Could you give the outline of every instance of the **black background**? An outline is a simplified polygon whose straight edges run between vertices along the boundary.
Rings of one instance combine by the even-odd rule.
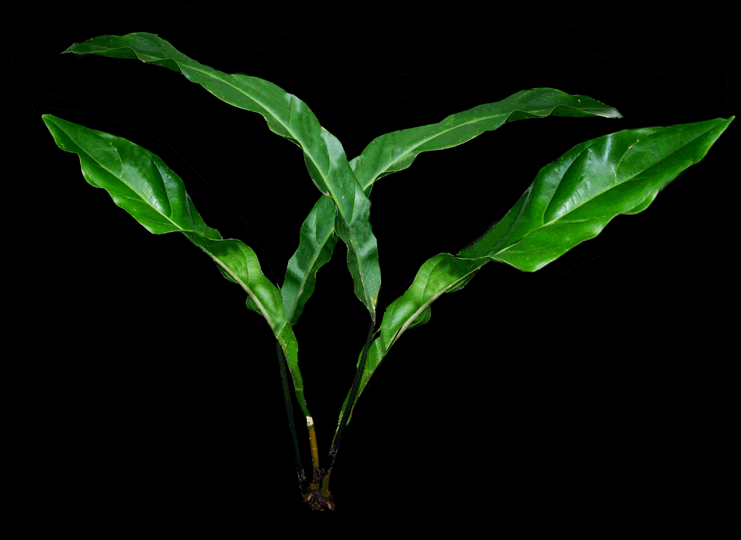
[[[248,528],[251,518],[273,516],[276,527],[308,510],[298,491],[272,333],[265,322],[244,307],[245,293],[221,277],[212,261],[179,234],[152,235],[81,177],[78,157],[58,149],[40,117],[47,113],[129,139],[158,155],[181,176],[204,221],[227,238],[239,238],[256,250],[266,277],[280,285],[301,224],[318,197],[297,147],[269,131],[261,116],[230,106],[174,71],[129,60],[59,54],[72,44],[103,34],[156,33],[183,53],[226,74],[240,72],[271,81],[304,101],[353,159],[374,138],[390,131],[439,122],[446,116],[538,86],[592,97],[617,108],[625,118],[552,118],[518,121],[445,151],[422,153],[409,169],[381,179],[373,189],[371,218],[383,274],[378,313],[408,288],[422,263],[440,252],[455,253],[505,214],[543,166],[582,141],[623,129],[693,122],[737,114],[725,49],[729,38],[693,14],[657,19],[514,16],[462,8],[430,16],[422,10],[397,17],[369,6],[333,19],[324,11],[277,9],[272,13],[154,4],[76,8],[64,6],[20,18],[10,54],[24,140],[32,142],[34,173],[25,178],[24,199],[34,197],[38,277],[53,291],[39,309],[38,353],[24,363],[17,412],[28,416],[20,450],[32,463],[44,502],[78,501],[114,522],[124,516],[209,515]],[[414,510],[504,520],[568,508],[561,519],[577,519],[577,508],[602,505],[633,516],[670,498],[690,497],[719,464],[710,454],[723,444],[713,420],[731,399],[725,388],[729,359],[719,351],[724,332],[719,314],[731,302],[729,248],[734,244],[718,210],[738,177],[730,172],[735,122],[697,165],[691,167],[638,216],[617,216],[601,233],[534,274],[496,263],[485,266],[465,289],[435,301],[431,321],[401,338],[358,401],[330,482],[338,509],[345,516],[390,516]],[[307,396],[324,460],[368,327],[368,313],[353,293],[341,241],[295,328]],[[295,405],[305,466],[310,462],[300,409]]]

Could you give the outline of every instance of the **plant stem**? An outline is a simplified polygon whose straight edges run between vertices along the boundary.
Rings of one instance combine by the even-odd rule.
[[[326,489],[320,492],[319,483],[322,478],[323,471],[319,468],[319,461],[315,430],[312,417],[307,416],[307,425],[309,432],[311,447],[313,470],[312,481],[304,496],[304,500],[310,507],[312,511],[323,511],[327,509],[334,512],[335,507],[333,502],[331,493]]]
[[[288,385],[288,380],[286,362],[280,343],[276,339],[276,344],[281,375],[284,399],[288,421],[294,448],[296,466],[300,490],[303,496],[303,488],[306,478],[304,469],[300,453],[294,421],[294,416],[292,406],[291,398]]]
[[[321,492],[322,497],[327,498],[330,494],[328,487],[330,474],[332,472],[328,470],[322,479]],[[333,446],[338,433],[337,429],[333,438],[332,444]]]
[[[312,417],[308,416],[306,417],[311,449],[313,472],[311,487],[313,491],[319,489],[319,460],[316,436],[314,425]]]
[[[360,363],[357,369],[355,377],[346,408],[338,428],[336,431],[329,454],[329,464],[325,473],[322,485],[322,494],[329,493],[328,486],[329,478],[338,450],[342,435],[354,403],[362,377],[375,325],[374,320],[370,326]]]

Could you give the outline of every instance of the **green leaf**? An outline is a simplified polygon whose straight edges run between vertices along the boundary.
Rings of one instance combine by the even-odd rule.
[[[523,271],[533,272],[545,266],[578,244],[596,236],[617,214],[635,214],[647,208],[661,190],[689,166],[700,161],[733,119],[733,117],[665,127],[655,127],[620,131],[579,144],[555,161],[542,168],[531,185],[508,213],[482,236],[458,253],[459,257],[476,258],[485,256],[511,265]]]
[[[521,270],[531,272],[538,270],[562,255],[579,243],[597,235],[611,219],[619,214],[635,214],[646,209],[660,191],[686,169],[701,160],[735,117],[673,126],[646,128],[617,132],[579,144],[555,161],[542,168],[531,185],[511,210],[483,236],[455,256],[445,253],[433,257],[422,265],[411,287],[385,309],[379,336],[371,344],[358,392],[358,397],[391,347],[406,329],[429,322],[431,303],[444,293],[457,291],[467,284],[483,265],[493,260],[505,262]],[[348,402],[347,397],[340,413],[341,419]]]
[[[265,318],[285,353],[299,402],[306,416],[310,416],[303,394],[303,382],[298,366],[298,345],[291,326],[287,321],[280,290],[263,275],[257,256],[250,247],[235,239],[223,239],[217,230],[206,226],[190,198],[180,177],[175,173],[155,154],[123,138],[83,126],[46,113],[42,118],[59,148],[79,156],[83,177],[92,186],[104,189],[110,194],[115,204],[127,212],[151,233],[158,234],[181,232],[215,261],[223,275],[243,288],[248,294],[247,305]]]
[[[287,318],[291,325],[295,325],[303,310],[305,304],[315,289],[316,275],[318,269],[330,260],[338,238],[334,231],[335,206],[329,198],[322,196],[314,206],[300,229],[299,247],[288,263],[282,289],[284,305]]]
[[[518,92],[501,101],[480,105],[466,111],[450,115],[438,123],[386,133],[374,139],[350,164],[368,197],[375,181],[392,173],[408,168],[419,153],[454,147],[472,139],[485,132],[497,129],[506,122],[530,118],[542,118],[547,116],[623,118],[621,114],[615,109],[589,97],[580,95],[570,95],[557,89],[547,88],[536,88]]]
[[[453,147],[472,139],[484,132],[495,130],[505,123],[528,118],[540,118],[549,116],[621,118],[621,114],[615,109],[587,96],[573,95],[552,88],[537,88],[518,92],[501,101],[480,105],[469,110],[451,115],[437,123],[388,133],[376,138],[350,163],[366,196],[370,196],[371,189],[377,179],[409,167],[419,153]],[[332,216],[327,213],[323,219],[316,219],[316,205],[302,226],[299,246],[292,258],[283,288],[284,296],[290,293],[286,300],[286,309],[295,302],[298,306],[297,318],[313,290],[318,269],[329,261],[335,241],[334,228],[328,221]],[[292,283],[290,290],[286,286],[290,279]]]
[[[431,258],[423,264],[409,289],[386,308],[378,334],[371,344],[364,368],[355,403],[375,371],[392,346],[407,329],[427,323],[431,316],[431,303],[444,293],[461,290],[485,263],[491,262],[489,258],[469,259],[458,258],[448,253],[441,253]],[[342,418],[348,402],[349,393],[342,407],[339,418]],[[359,355],[357,366],[361,363]],[[351,411],[348,423],[352,416]]]
[[[218,98],[236,107],[263,115],[270,130],[302,148],[306,164],[313,182],[322,193],[332,199],[337,209],[334,226],[338,235],[348,247],[347,264],[354,281],[354,292],[368,309],[374,322],[381,280],[376,239],[372,232],[369,220],[370,202],[363,192],[348,162],[342,146],[338,139],[318,124],[317,118],[304,102],[269,81],[241,74],[226,74],[199,63],[176,50],[170,43],[151,33],[133,33],[123,36],[104,35],[71,46],[64,53],[95,54],[109,57],[135,59],[181,72],[190,81],[201,85]]]

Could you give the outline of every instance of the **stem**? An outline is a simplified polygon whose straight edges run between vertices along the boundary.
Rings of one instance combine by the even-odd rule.
[[[312,462],[314,467],[312,481],[303,500],[313,509],[321,511],[328,509],[333,512],[335,508],[332,495],[328,488],[329,478],[339,446],[342,433],[346,425],[360,385],[376,321],[372,321],[366,341],[360,363],[357,370],[349,398],[348,403],[339,426],[335,433],[329,455],[329,467],[325,469],[320,469],[315,431],[312,418],[307,416],[307,424],[311,444]],[[321,480],[321,491],[319,484]]]
[[[328,491],[328,477],[331,472],[338,450],[342,435],[351,411],[353,407],[362,377],[376,321],[372,321],[368,334],[361,359],[360,365],[358,366],[353,384],[346,408],[341,421],[335,435],[329,454],[329,466],[327,467],[325,476],[326,480],[322,489]]]
[[[313,491],[319,489],[319,480],[320,474],[317,442],[314,425],[312,417],[308,416],[306,418],[310,441],[312,458],[313,472],[311,487]]]
[[[291,399],[288,384],[288,379],[287,375],[286,362],[280,343],[276,341],[284,398],[288,420],[290,430],[294,448],[296,466],[300,490],[303,496],[303,486],[306,480],[305,473],[300,453],[294,421]]]
[[[322,479],[321,492],[322,497],[327,498],[330,494],[328,487],[329,479],[331,470],[330,472],[329,469]],[[332,444],[333,446],[338,433],[337,429],[333,438]]]
[[[331,511],[335,511],[335,506],[330,492],[326,489],[320,492],[319,483],[322,478],[323,472],[319,466],[319,461],[315,430],[312,417],[307,416],[307,424],[311,444],[312,462],[314,467],[313,472],[312,482],[306,492],[304,500],[310,507],[314,511],[323,511],[327,509]]]

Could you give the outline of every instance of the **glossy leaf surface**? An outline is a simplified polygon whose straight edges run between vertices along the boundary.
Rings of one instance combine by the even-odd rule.
[[[308,299],[314,291],[317,270],[330,260],[338,238],[334,231],[334,222],[335,208],[333,202],[328,197],[322,196],[317,202],[302,225],[300,232],[299,247],[288,263],[282,289],[283,299],[287,318],[291,325],[296,324]]]
[[[375,371],[398,338],[408,329],[425,324],[431,319],[431,304],[441,295],[447,292],[454,292],[462,289],[485,263],[491,262],[489,258],[469,259],[458,258],[448,253],[441,253],[431,258],[423,264],[409,289],[386,308],[381,325],[369,349],[355,403]],[[343,404],[339,419],[341,419],[348,402],[349,394]],[[352,418],[352,409],[348,422]]]
[[[472,139],[485,132],[496,130],[505,123],[527,118],[540,118],[548,116],[621,118],[621,114],[614,108],[586,96],[569,94],[552,88],[537,88],[518,92],[501,101],[485,104],[449,116],[437,123],[388,133],[375,138],[350,164],[365,194],[369,196],[375,181],[394,172],[408,168],[419,153],[453,147]],[[299,247],[292,258],[283,288],[284,296],[291,291],[298,291],[286,299],[287,304],[297,301],[298,315],[314,289],[317,269],[331,258],[331,247],[327,250],[331,238],[335,238],[333,226],[327,226],[327,217],[323,220],[316,220],[316,206],[303,224]],[[291,281],[291,290],[285,287]]]
[[[354,282],[354,292],[368,309],[374,322],[377,300],[381,282],[376,239],[372,232],[369,220],[370,202],[363,192],[348,162],[340,141],[321,126],[314,114],[303,101],[270,82],[259,78],[240,74],[227,74],[203,65],[181,53],[168,42],[151,33],[133,33],[123,36],[104,35],[71,46],[64,53],[93,54],[117,58],[136,59],[181,72],[190,81],[201,85],[220,99],[239,108],[261,114],[266,120],[271,131],[289,140],[301,148],[312,180],[321,192],[332,199],[337,209],[334,226],[338,235],[348,247],[347,263]],[[307,261],[302,261],[302,267],[306,267]]]
[[[438,123],[386,133],[374,139],[350,164],[365,193],[369,196],[375,181],[392,173],[408,168],[419,153],[450,148],[470,140],[487,131],[496,130],[505,123],[528,118],[540,118],[548,116],[622,118],[621,114],[615,109],[587,96],[573,95],[551,88],[535,88],[518,92],[501,101],[480,105],[466,111],[450,115]]]
[[[263,275],[257,256],[250,247],[235,239],[223,239],[217,230],[206,226],[186,191],[182,179],[167,166],[160,158],[149,151],[123,138],[83,126],[46,113],[42,118],[59,148],[79,156],[83,177],[92,186],[104,189],[110,194],[115,204],[127,212],[151,233],[158,234],[181,232],[213,259],[224,276],[241,286],[248,294],[248,306],[265,318],[284,352],[288,363],[299,403],[306,416],[310,416],[303,394],[303,382],[298,366],[298,345],[291,326],[286,320],[281,291]]]
[[[523,271],[536,271],[556,259],[581,242],[596,236],[612,218],[620,214],[635,214],[647,208],[662,189],[692,164],[699,162],[734,118],[712,120],[666,127],[654,127],[620,131],[579,144],[555,161],[542,168],[531,185],[507,214],[481,237],[458,253],[459,257],[486,257],[507,263]]]
[[[459,290],[468,283],[480,267],[492,260],[505,262],[523,271],[533,272],[543,267],[580,243],[597,235],[611,219],[620,214],[635,214],[646,209],[660,192],[684,170],[701,160],[735,117],[664,127],[655,127],[621,131],[581,143],[539,171],[533,183],[508,213],[480,238],[455,256],[445,253],[437,255],[423,264],[409,289],[386,308],[377,337],[372,343],[361,380],[358,396],[393,344],[406,329],[430,321],[430,304],[443,293]],[[340,414],[341,418],[347,404],[347,398]]]

